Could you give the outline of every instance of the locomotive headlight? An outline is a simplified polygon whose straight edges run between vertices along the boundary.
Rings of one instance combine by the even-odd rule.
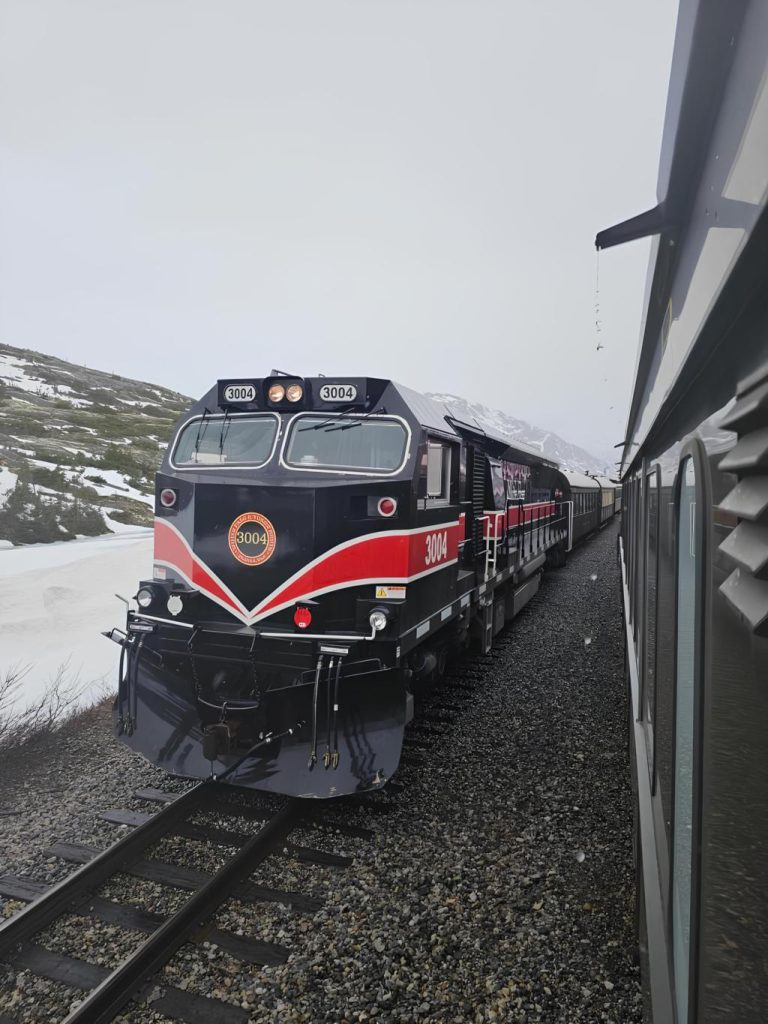
[[[379,608],[373,610],[369,616],[369,622],[373,630],[378,633],[383,631],[387,627],[389,619],[388,611]]]
[[[277,403],[282,401],[285,396],[285,390],[283,386],[279,384],[273,384],[268,391],[268,398],[270,402]]]
[[[303,389],[301,385],[297,384],[288,385],[285,395],[288,401],[294,403],[300,401],[303,396]]]
[[[153,592],[147,588],[141,588],[136,595],[137,604],[142,608],[146,608],[150,606],[154,598]]]

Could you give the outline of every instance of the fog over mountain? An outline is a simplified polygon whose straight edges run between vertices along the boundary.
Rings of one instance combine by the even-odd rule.
[[[457,419],[476,424],[502,435],[540,449],[542,454],[558,462],[562,468],[594,473],[606,473],[610,476],[614,468],[615,457],[609,449],[599,457],[545,429],[531,424],[499,410],[490,408],[480,403],[472,403],[463,398],[450,394],[429,393],[429,397],[450,407]]]

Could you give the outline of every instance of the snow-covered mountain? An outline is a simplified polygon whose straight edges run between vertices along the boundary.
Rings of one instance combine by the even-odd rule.
[[[120,531],[126,526],[151,524],[154,504],[154,478],[173,423],[190,401],[173,391],[78,365],[51,356],[0,344],[0,545],[45,542]]]
[[[562,468],[581,472],[604,473],[609,467],[609,463],[574,445],[554,433],[532,425],[501,411],[449,394],[429,393],[428,397],[448,405],[456,418],[471,423],[476,423],[482,427],[507,437],[512,441],[520,441],[539,449],[543,455],[559,462]]]

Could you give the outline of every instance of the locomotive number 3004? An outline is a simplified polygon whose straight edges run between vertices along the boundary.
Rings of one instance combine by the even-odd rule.
[[[433,534],[428,534],[426,538],[426,552],[425,563],[427,566],[435,564],[442,561],[447,558],[448,548],[448,538],[447,531]]]
[[[353,402],[357,397],[357,389],[354,385],[338,384],[325,384],[320,387],[319,392],[319,396],[322,401],[333,402]]]
[[[254,385],[250,384],[242,384],[238,385],[229,385],[224,388],[224,400],[228,402],[253,402],[256,397],[256,389]]]
[[[259,545],[266,547],[268,544],[268,537],[266,532],[257,530],[251,531],[245,531],[239,530],[236,535],[236,540],[238,544]]]

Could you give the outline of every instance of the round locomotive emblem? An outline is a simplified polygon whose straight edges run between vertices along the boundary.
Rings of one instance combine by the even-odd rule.
[[[248,512],[239,516],[232,524],[228,533],[228,545],[233,556],[242,563],[251,566],[259,565],[267,561],[274,552],[276,544],[276,534],[272,523],[264,516],[256,512]]]

